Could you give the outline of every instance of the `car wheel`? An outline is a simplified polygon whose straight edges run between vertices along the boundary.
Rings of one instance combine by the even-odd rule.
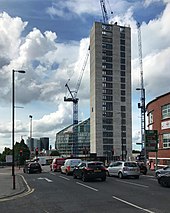
[[[123,179],[123,175],[121,171],[120,173],[119,171],[118,176],[120,179]]]
[[[106,173],[106,174],[109,178],[111,176],[108,170]]]
[[[68,177],[69,173],[66,169],[66,174]]]
[[[157,178],[160,173],[158,172],[155,174],[155,175]]]
[[[77,177],[75,173],[73,173],[73,178],[76,179],[77,179]]]
[[[82,181],[85,182],[87,181],[87,177],[86,179],[84,172],[82,175]]]
[[[102,181],[106,181],[106,177],[107,176],[101,178]]]
[[[160,186],[167,187],[168,185],[168,183],[162,178],[160,178],[159,183],[162,185]]]

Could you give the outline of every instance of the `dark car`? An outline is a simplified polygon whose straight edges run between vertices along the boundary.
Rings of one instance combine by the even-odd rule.
[[[106,179],[106,169],[102,162],[90,161],[92,162],[81,162],[78,166],[77,165],[73,171],[73,178],[79,178],[83,180],[84,181],[88,181],[90,179],[96,179],[100,178],[103,181],[107,180]]]
[[[41,165],[37,162],[28,162],[30,163],[26,163],[23,169],[23,172],[26,173],[41,173],[42,171]]]
[[[145,176],[147,173],[147,166],[143,163],[145,162],[137,162],[137,166],[138,165],[140,169],[140,173],[144,174]]]
[[[170,173],[166,173],[164,174],[160,174],[157,176],[158,182],[161,186],[168,187],[170,187]]]

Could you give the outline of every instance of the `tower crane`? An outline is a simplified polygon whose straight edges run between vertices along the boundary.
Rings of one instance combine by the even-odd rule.
[[[79,98],[78,100],[77,96],[80,86],[84,72],[88,59],[90,52],[90,48],[89,46],[88,50],[87,54],[86,54],[84,62],[81,70],[80,75],[77,82],[76,87],[74,91],[71,91],[70,88],[68,84],[68,81],[65,85],[65,86],[68,90],[71,97],[68,98],[64,97],[64,101],[69,102],[73,102],[73,156],[76,156],[78,153],[78,145],[77,147],[78,139],[78,125],[77,127],[78,121],[78,104]]]
[[[105,24],[109,23],[109,20],[106,7],[105,2],[105,0],[100,0],[101,9],[102,11],[103,21]],[[112,14],[113,14],[112,10],[111,13]]]
[[[145,135],[145,131],[146,127],[145,120],[145,114],[146,110],[145,105],[145,92],[143,76],[143,69],[142,52],[142,45],[141,32],[141,28],[139,23],[137,24],[138,32],[138,43],[139,57],[140,73],[140,79],[141,83],[140,88],[138,88],[136,89],[141,91],[141,99],[140,97],[141,102],[139,103],[138,104],[138,108],[142,109],[141,110],[141,144],[142,152],[144,148],[144,156],[146,161],[146,152]]]

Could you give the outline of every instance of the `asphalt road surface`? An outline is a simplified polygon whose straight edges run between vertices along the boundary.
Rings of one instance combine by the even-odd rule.
[[[107,177],[107,181],[103,182],[101,180],[85,182],[79,179],[75,179],[71,176],[67,176],[58,172],[50,172],[49,167],[45,166],[41,174],[23,174],[24,177],[31,189],[30,193],[26,195],[16,196],[15,199],[0,202],[0,212],[5,213],[43,213],[112,213],[110,212],[119,213],[136,213],[140,212],[157,213],[170,213],[170,188],[164,188],[159,185],[154,177],[141,175],[139,179],[119,179],[115,177]]]

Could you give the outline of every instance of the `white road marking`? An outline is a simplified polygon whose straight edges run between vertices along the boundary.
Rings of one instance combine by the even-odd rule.
[[[85,187],[95,191],[99,191],[99,190],[84,184],[83,184],[79,182],[75,182],[78,184]]]
[[[21,176],[23,180],[26,185],[27,189],[27,191],[20,194],[14,195],[10,197],[0,199],[0,202],[12,200],[22,197],[26,196],[34,192],[34,188],[31,189],[25,179],[22,175],[18,175]]]
[[[133,185],[141,187],[148,188],[149,186],[141,184],[134,183],[121,180],[117,180],[115,181],[120,182]]]
[[[141,207],[129,202],[114,196],[113,197],[112,195],[113,199],[115,199],[126,204],[138,209],[142,210],[149,213],[156,213],[147,209],[145,209]]]
[[[47,178],[44,178],[40,177],[36,179],[42,180],[46,180],[48,182],[53,182],[53,181]]]
[[[69,181],[70,179],[66,177],[63,176],[59,176],[59,177]]]

